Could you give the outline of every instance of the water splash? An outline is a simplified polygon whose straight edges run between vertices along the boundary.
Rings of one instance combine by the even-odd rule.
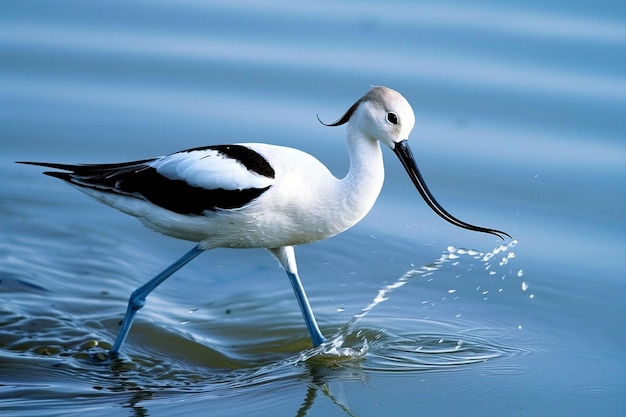
[[[487,252],[450,246],[433,262],[408,271],[393,282],[386,285],[379,289],[372,301],[356,314],[325,343],[319,347],[301,354],[299,360],[306,361],[313,359],[320,360],[336,360],[339,356],[347,360],[362,359],[367,355],[370,359],[369,363],[374,363],[372,370],[421,370],[435,367],[459,365],[481,362],[504,355],[509,352],[508,348],[494,344],[487,339],[468,335],[461,337],[453,334],[398,336],[392,336],[384,330],[379,331],[370,336],[361,331],[356,331],[358,323],[378,306],[389,299],[391,294],[416,278],[429,277],[449,262],[456,266],[463,256],[481,262],[487,272],[493,268],[493,260],[499,258],[498,266],[503,267],[517,255],[511,250],[519,242],[515,239],[506,245],[502,244]],[[351,344],[351,337],[362,343],[357,347]],[[482,290],[483,298],[487,300],[488,290]],[[449,289],[447,294],[455,294],[457,289]],[[523,274],[521,270],[515,274],[519,277]]]
[[[417,277],[425,277],[431,275],[447,263],[458,260],[461,256],[466,255],[476,259],[480,259],[485,266],[486,271],[491,268],[491,260],[495,255],[506,252],[510,249],[517,245],[518,241],[514,240],[507,245],[499,245],[490,252],[481,252],[470,249],[461,249],[450,246],[444,251],[438,259],[431,263],[408,271],[394,282],[381,288],[371,302],[358,313],[345,325],[338,332],[332,339],[341,339],[343,335],[349,334],[353,332],[356,326],[369,312],[382,303],[389,299],[389,294],[405,285]],[[515,252],[510,252],[502,259],[510,259],[515,257]],[[447,292],[451,294],[457,290],[451,289]],[[500,266],[504,265],[501,261]]]

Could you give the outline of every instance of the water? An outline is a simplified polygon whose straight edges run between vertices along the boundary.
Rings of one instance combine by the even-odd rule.
[[[245,1],[216,5],[199,2],[4,2],[0,6],[0,401],[0,413],[13,416],[48,415],[251,415],[514,415],[623,416],[626,410],[624,335],[626,171],[626,18],[622,2],[526,2],[522,5],[482,2],[327,2],[291,4]],[[312,153],[340,176],[347,170],[343,128],[325,128],[315,119],[334,120],[373,84],[396,88],[413,104],[417,121],[410,143],[429,186],[444,207],[463,220],[510,232],[514,243],[452,227],[430,212],[391,153],[386,151],[387,184],[373,210],[359,225],[338,237],[296,249],[303,281],[330,346],[313,350],[285,275],[263,250],[236,251],[218,250],[200,256],[152,294],[133,328],[119,361],[99,363],[89,356],[112,343],[130,291],[189,249],[191,244],[156,235],[131,218],[100,205],[35,168],[16,165],[13,161],[110,162],[146,158],[196,146],[241,141],[260,141],[296,147]]]

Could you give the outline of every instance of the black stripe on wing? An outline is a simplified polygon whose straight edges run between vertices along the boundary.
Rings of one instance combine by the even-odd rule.
[[[248,170],[271,179],[275,178],[275,171],[265,158],[255,151],[247,147],[240,145],[210,145],[212,146],[207,146],[189,149],[183,152],[203,151],[209,149],[217,151],[229,158],[236,160],[244,166]]]
[[[158,173],[156,169],[147,164],[157,159],[145,160],[114,164],[97,164],[75,165],[50,163],[24,162],[19,163],[43,166],[71,172],[50,171],[43,174],[62,179],[74,185],[95,189],[100,191],[121,194],[146,200],[165,209],[181,214],[201,214],[205,211],[214,211],[218,209],[233,209],[242,207],[258,197],[270,187],[235,190],[215,189],[208,189],[192,186],[182,180],[168,178]]]

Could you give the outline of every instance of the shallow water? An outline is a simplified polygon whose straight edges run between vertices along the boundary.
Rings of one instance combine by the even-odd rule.
[[[516,6],[498,3],[410,2],[323,2],[291,4],[238,1],[219,6],[195,2],[30,3],[7,1],[0,4],[0,304],[0,413],[14,416],[47,415],[263,415],[513,415],[624,416],[626,409],[624,335],[626,171],[626,17],[622,2],[529,2]],[[463,220],[509,232],[513,242],[454,228],[435,216],[420,199],[391,152],[386,151],[386,185],[373,211],[352,230],[329,240],[297,248],[300,274],[329,345],[313,350],[285,274],[263,250],[217,250],[200,256],[155,291],[141,311],[118,360],[97,360],[113,341],[130,292],[192,246],[148,231],[135,220],[99,204],[34,168],[13,164],[17,159],[63,162],[112,162],[145,158],[196,146],[241,141],[260,141],[296,147],[314,154],[340,176],[347,170],[343,128],[326,128],[316,120],[335,120],[373,84],[396,88],[413,104],[417,121],[410,143],[429,186],[442,205]]]

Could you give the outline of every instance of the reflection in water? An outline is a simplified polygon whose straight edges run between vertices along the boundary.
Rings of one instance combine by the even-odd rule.
[[[121,406],[132,410],[132,417],[147,417],[149,414],[147,409],[139,404],[144,401],[153,398],[154,394],[152,391],[137,390],[128,401]]]
[[[296,417],[306,416],[314,404],[318,391],[323,394],[347,416],[356,416],[357,414],[351,410],[349,406],[343,402],[333,394],[325,376],[324,368],[323,368],[316,364],[309,364],[308,368],[309,372],[309,380],[306,382],[307,388],[306,394],[301,406],[296,413]]]

